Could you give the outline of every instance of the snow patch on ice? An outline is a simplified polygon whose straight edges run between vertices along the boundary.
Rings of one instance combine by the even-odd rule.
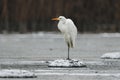
[[[12,69],[8,70],[10,69],[2,69],[4,70],[0,70],[0,78],[35,78],[36,77],[34,73],[26,70]]]
[[[106,53],[101,56],[101,58],[106,59],[120,59],[120,52],[113,52],[111,53]]]
[[[85,63],[82,62],[82,61],[74,59],[69,60],[57,59],[58,60],[50,61],[48,66],[53,67],[86,67]]]

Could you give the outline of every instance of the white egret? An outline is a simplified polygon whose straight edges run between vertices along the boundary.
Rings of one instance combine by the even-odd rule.
[[[58,18],[54,18],[51,20],[59,20],[58,27],[58,28],[64,36],[64,38],[67,44],[68,48],[68,55],[67,59],[69,60],[70,59],[69,54],[69,49],[74,47],[75,45],[75,41],[77,34],[77,29],[74,23],[71,19],[68,19],[63,16],[59,16]]]

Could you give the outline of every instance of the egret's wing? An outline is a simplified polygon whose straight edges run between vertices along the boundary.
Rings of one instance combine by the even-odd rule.
[[[67,19],[68,32],[69,32],[71,36],[76,36],[77,34],[77,29],[74,23],[71,19]]]
[[[73,48],[75,45],[75,39],[77,35],[77,29],[74,23],[71,19],[67,19],[67,25],[66,23],[67,26],[70,37],[70,39],[72,40]]]

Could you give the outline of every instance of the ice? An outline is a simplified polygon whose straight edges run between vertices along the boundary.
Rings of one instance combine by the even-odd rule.
[[[76,75],[79,76],[88,76],[86,77],[91,76],[105,76],[103,77],[108,76],[110,76],[119,77],[120,75],[119,73],[113,73],[115,74],[111,73],[63,73],[65,72],[61,73],[52,73],[48,72],[50,73],[38,73],[38,75],[48,75],[46,76],[50,75],[54,75],[61,76],[65,75],[76,76]]]
[[[14,69],[2,69],[4,70],[0,70],[0,78],[35,78],[36,77],[34,73],[26,70]]]
[[[48,61],[3,61],[5,62],[1,62],[0,65],[35,65],[44,64]]]
[[[59,59],[49,62],[49,66],[52,67],[85,67],[85,63],[82,62],[82,61],[74,59],[68,60],[60,59]]]
[[[120,52],[113,52],[111,53],[106,53],[101,56],[101,58],[108,59],[120,59]]]
[[[107,38],[112,37],[120,37],[120,33],[102,33],[100,34],[104,37],[109,37]]]

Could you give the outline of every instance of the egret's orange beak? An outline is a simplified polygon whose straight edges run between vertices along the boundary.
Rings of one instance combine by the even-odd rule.
[[[61,20],[58,18],[53,18],[50,20]]]

